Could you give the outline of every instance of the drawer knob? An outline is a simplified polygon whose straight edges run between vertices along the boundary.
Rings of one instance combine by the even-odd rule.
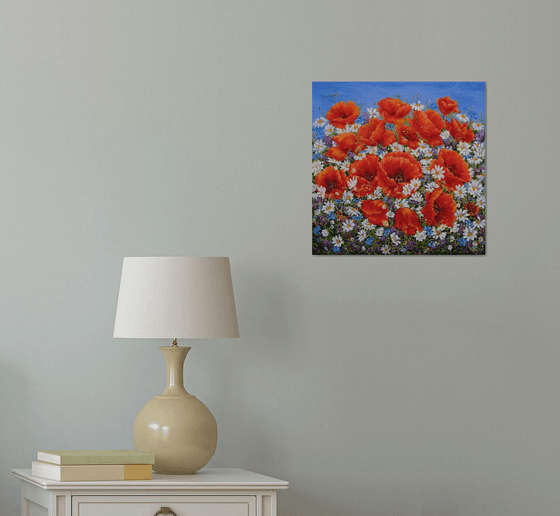
[[[160,514],[170,514],[174,516],[177,516],[175,512],[173,511],[168,507],[161,507],[161,509],[153,515],[156,516]]]

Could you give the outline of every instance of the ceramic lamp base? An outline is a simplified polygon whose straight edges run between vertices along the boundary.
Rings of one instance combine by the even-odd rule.
[[[167,387],[161,395],[156,396],[145,405],[138,414],[134,422],[133,439],[136,450],[150,452],[155,455],[155,463],[153,469],[156,473],[171,474],[192,474],[207,464],[214,454],[217,443],[217,427],[215,419],[208,408],[200,401],[185,390],[183,384],[183,364],[190,347],[160,347],[167,363]]]

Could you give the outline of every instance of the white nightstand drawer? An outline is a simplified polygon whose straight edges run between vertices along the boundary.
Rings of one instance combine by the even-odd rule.
[[[72,516],[153,516],[163,507],[168,507],[179,516],[256,516],[256,496],[164,496],[140,496],[72,496]]]

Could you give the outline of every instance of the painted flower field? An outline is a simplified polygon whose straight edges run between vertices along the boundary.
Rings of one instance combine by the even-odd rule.
[[[447,96],[422,103],[403,100],[396,96],[379,99],[374,106],[357,105],[351,100],[335,100],[325,114],[313,121],[312,155],[313,255],[463,255],[484,254],[486,237],[485,152],[485,128],[483,119],[471,120],[469,116],[460,110],[458,102]]]

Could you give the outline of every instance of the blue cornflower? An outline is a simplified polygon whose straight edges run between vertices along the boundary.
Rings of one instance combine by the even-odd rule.
[[[314,234],[320,234],[321,232],[321,227],[319,226],[315,226],[314,231],[313,229]]]
[[[389,236],[391,232],[390,229],[386,229],[384,233],[385,236]]]
[[[372,237],[368,237],[365,241],[366,246],[367,245],[371,245],[373,243],[374,239]]]
[[[340,248],[336,246],[333,247],[333,252],[337,253],[340,252]]]
[[[433,248],[434,247],[438,244],[434,241],[431,241],[428,245]]]
[[[460,245],[465,246],[467,242],[467,240],[463,238],[459,238],[458,241]]]
[[[362,216],[358,214],[356,216],[355,214],[352,218],[357,221],[360,221],[362,218]]]
[[[432,235],[432,227],[428,226],[426,226],[425,229],[424,229],[427,235],[430,236]]]
[[[332,212],[328,214],[327,217],[329,220],[333,220],[337,218],[336,217],[334,213]]]
[[[336,204],[340,204],[338,205],[342,204],[342,199],[336,199]]]

